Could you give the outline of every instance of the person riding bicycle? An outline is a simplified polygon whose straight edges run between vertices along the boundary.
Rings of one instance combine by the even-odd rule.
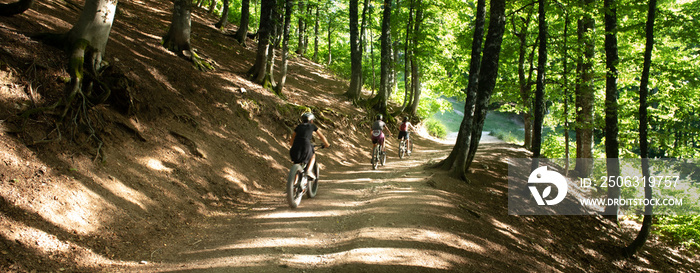
[[[291,145],[290,152],[290,157],[294,163],[308,163],[306,172],[308,177],[312,180],[317,179],[313,173],[313,166],[315,162],[315,153],[313,145],[311,141],[314,131],[322,142],[324,148],[330,147],[330,145],[324,135],[319,131],[317,126],[313,122],[315,116],[310,112],[304,112],[301,117],[301,123],[295,128],[289,143]]]
[[[399,127],[399,131],[398,138],[399,141],[403,139],[404,139],[408,142],[407,143],[406,147],[412,147],[408,144],[410,144],[409,129],[414,131],[416,130],[414,126],[409,122],[409,118],[404,116],[403,121]],[[411,152],[410,150],[406,151],[410,154]]]
[[[391,134],[384,121],[383,120],[383,114],[377,114],[376,119],[371,128],[372,129],[371,134],[371,138],[373,145],[372,152],[375,149],[377,144],[383,145],[382,154],[386,152],[386,148],[383,144],[385,139],[383,130],[386,129],[388,135],[391,136]]]

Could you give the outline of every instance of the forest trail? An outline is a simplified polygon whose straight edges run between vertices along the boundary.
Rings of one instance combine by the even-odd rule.
[[[319,151],[318,156],[323,165],[318,196],[312,199],[304,198],[299,208],[291,210],[286,203],[283,190],[283,182],[280,178],[280,190],[266,202],[262,202],[242,212],[237,218],[224,216],[193,230],[189,235],[153,254],[153,262],[132,267],[133,271],[170,272],[302,272],[307,269],[316,272],[434,272],[454,271],[471,272],[475,270],[497,269],[501,272],[512,266],[535,269],[540,267],[534,261],[531,267],[523,267],[531,258],[513,254],[510,248],[488,237],[498,236],[515,238],[515,234],[497,219],[508,215],[484,215],[464,196],[446,188],[458,188],[467,184],[456,180],[434,179],[435,170],[425,167],[448,155],[451,146],[419,138],[412,156],[399,160],[394,149],[389,150],[387,164],[375,170],[371,169],[368,158],[366,164],[332,166],[323,161],[326,150]],[[498,189],[489,187],[487,199],[496,200],[499,212],[506,212],[505,181],[499,181]],[[504,225],[497,229],[483,228],[497,223]],[[479,185],[495,182],[479,181]],[[517,238],[512,244],[525,241]],[[491,144],[486,149],[497,148]]]

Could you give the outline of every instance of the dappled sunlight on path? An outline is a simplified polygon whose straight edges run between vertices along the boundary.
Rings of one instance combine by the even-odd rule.
[[[372,171],[369,161],[351,166],[326,166],[322,171],[318,196],[312,199],[304,198],[298,209],[290,209],[280,193],[279,202],[260,204],[266,208],[251,209],[242,219],[222,219],[218,225],[200,230],[201,239],[173,254],[163,256],[177,258],[150,265],[154,271],[167,272],[210,271],[214,272],[240,269],[246,272],[275,272],[295,268],[303,270],[312,269],[316,272],[347,271],[394,272],[457,271],[470,271],[475,268],[489,268],[507,248],[497,243],[489,242],[471,234],[467,229],[473,226],[473,216],[459,206],[466,201],[458,194],[434,188],[430,182],[433,174],[424,165],[430,160],[446,156],[448,146],[423,147],[418,145],[411,158],[399,159],[390,150],[386,165]]]

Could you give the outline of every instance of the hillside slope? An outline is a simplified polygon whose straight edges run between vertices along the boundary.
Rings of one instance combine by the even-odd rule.
[[[96,264],[110,263],[109,259],[134,260],[143,256],[134,250],[153,251],[166,239],[177,236],[177,228],[213,215],[226,214],[269,197],[269,192],[278,189],[288,169],[288,128],[295,125],[300,112],[294,105],[313,107],[321,117],[320,125],[338,149],[336,160],[344,159],[360,146],[353,133],[365,114],[340,98],[347,85],[326,72],[318,65],[301,58],[291,60],[285,94],[288,99],[284,101],[245,78],[245,72],[252,64],[254,56],[253,45],[245,49],[228,36],[235,28],[220,32],[212,26],[217,19],[198,9],[193,15],[193,45],[200,55],[215,60],[218,69],[208,73],[199,72],[188,62],[161,47],[160,38],[168,28],[172,4],[168,1],[121,1],[105,59],[130,80],[137,111],[132,115],[125,115],[108,106],[98,106],[91,117],[98,142],[85,128],[74,135],[58,134],[53,115],[35,115],[26,120],[17,119],[16,114],[31,107],[51,104],[64,93],[66,58],[62,51],[28,38],[35,33],[59,33],[67,31],[77,19],[82,2],[60,1],[39,1],[26,14],[0,19],[0,75],[3,83],[0,98],[0,148],[2,163],[0,190],[2,194],[2,230],[0,271],[29,269],[84,268]],[[39,261],[29,267],[22,261]]]
[[[291,60],[284,101],[244,77],[254,58],[254,40],[244,49],[229,36],[235,25],[223,33],[212,27],[217,19],[200,10],[193,12],[193,45],[200,55],[216,61],[216,71],[204,73],[160,46],[160,38],[169,26],[171,2],[162,0],[121,1],[105,57],[117,73],[127,76],[137,110],[132,114],[120,113],[115,105],[97,107],[90,116],[94,137],[85,126],[75,134],[57,130],[53,115],[41,114],[22,121],[16,115],[29,108],[54,103],[64,92],[66,57],[62,51],[29,38],[41,32],[65,33],[77,19],[82,2],[43,0],[23,15],[0,19],[0,252],[0,272],[189,271],[243,270],[264,272],[314,269],[330,271],[516,271],[611,272],[641,271],[688,272],[699,264],[656,239],[637,260],[623,261],[609,257],[612,247],[632,238],[631,229],[621,233],[597,218],[555,217],[512,217],[507,215],[505,157],[526,157],[528,152],[511,145],[489,144],[481,150],[469,185],[453,180],[436,170],[421,167],[446,155],[450,146],[420,139],[420,152],[406,164],[390,161],[390,167],[378,172],[368,172],[367,114],[341,97],[349,84],[302,57]],[[292,217],[283,200],[283,184],[289,165],[287,139],[301,108],[312,107],[333,147],[320,153],[329,184],[318,200],[306,200]],[[267,217],[293,220],[295,227],[321,239],[299,238],[283,221],[269,221]],[[423,194],[424,213],[408,201]],[[258,263],[237,264],[241,257]],[[413,238],[407,231],[420,233],[424,238]],[[313,263],[296,263],[300,256]],[[381,262],[366,262],[379,256]],[[215,268],[208,262],[219,261]]]

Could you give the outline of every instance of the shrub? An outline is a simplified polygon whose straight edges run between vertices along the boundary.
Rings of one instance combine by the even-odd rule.
[[[432,136],[440,138],[445,138],[447,135],[447,131],[445,126],[439,121],[433,119],[429,119],[431,120],[426,121],[426,127],[428,131],[428,133]]]

